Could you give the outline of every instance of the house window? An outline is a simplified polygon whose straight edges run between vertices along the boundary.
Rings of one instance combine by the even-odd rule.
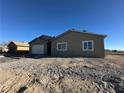
[[[87,51],[93,51],[94,49],[93,45],[94,46],[93,40],[89,40],[87,41],[82,41],[82,50]]]
[[[57,43],[57,51],[67,51],[67,42],[60,42],[62,43]]]

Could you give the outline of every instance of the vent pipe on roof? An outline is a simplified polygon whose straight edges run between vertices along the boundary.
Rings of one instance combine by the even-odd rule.
[[[73,28],[69,30],[74,31],[76,30]]]

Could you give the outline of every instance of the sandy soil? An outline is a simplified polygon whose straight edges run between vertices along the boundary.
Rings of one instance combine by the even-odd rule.
[[[26,58],[21,58],[17,60],[14,60],[10,62],[8,61],[7,63],[7,60],[1,63],[0,64],[0,93],[124,93],[124,56],[112,55],[108,55],[104,58],[106,59],[94,58],[42,58],[38,59]]]

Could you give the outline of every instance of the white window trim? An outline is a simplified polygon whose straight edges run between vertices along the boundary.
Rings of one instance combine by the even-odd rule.
[[[67,51],[67,49],[68,43],[66,42],[58,42],[57,45],[57,51]],[[66,48],[64,49],[58,49],[58,45],[60,44],[66,44]]]
[[[82,43],[82,50],[85,51],[94,51],[94,41],[92,40],[83,40]],[[92,49],[84,49],[84,43],[87,42],[92,42]]]

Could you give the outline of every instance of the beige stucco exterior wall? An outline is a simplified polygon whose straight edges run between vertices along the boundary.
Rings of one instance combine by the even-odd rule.
[[[31,43],[30,42],[30,47],[29,51],[30,49],[30,54],[32,54],[31,49],[32,51],[32,45],[39,45],[43,44],[44,46],[44,55],[47,55],[47,41],[45,41],[41,39],[38,39],[36,40]]]
[[[17,51],[29,51],[29,47],[27,46],[17,46]]]
[[[92,57],[102,57],[103,59],[104,55],[104,38],[100,36],[87,34],[83,34],[75,32],[71,32],[69,33],[64,35],[52,41],[51,55],[53,56],[66,57],[79,57],[83,56]],[[93,40],[94,44],[94,51],[83,51],[82,48],[82,41],[85,40]],[[69,50],[65,51],[57,51],[57,42],[67,42],[68,44],[67,49]]]

